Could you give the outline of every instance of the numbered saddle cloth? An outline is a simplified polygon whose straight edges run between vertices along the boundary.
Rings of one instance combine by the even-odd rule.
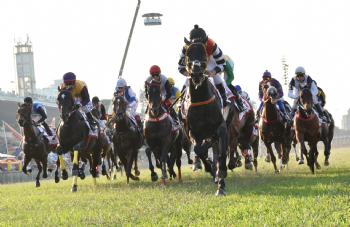
[[[53,136],[49,136],[43,127],[39,126],[37,126],[37,127],[42,134],[43,132],[43,134],[49,142],[49,146],[53,146],[58,144],[59,142],[58,138],[54,129],[50,127],[51,133],[52,131]]]

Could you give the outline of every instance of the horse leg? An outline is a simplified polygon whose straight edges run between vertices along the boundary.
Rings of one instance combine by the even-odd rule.
[[[36,178],[36,187],[40,187],[40,181],[39,183],[40,178],[40,175],[42,171],[42,167],[40,161],[39,161],[35,159],[36,165],[37,163],[38,172]]]
[[[329,165],[330,148],[330,142],[328,136],[324,136],[326,137],[322,140],[324,144],[325,149],[324,152],[325,160],[324,165],[327,166]]]
[[[92,174],[91,172],[93,179],[93,187],[96,188],[97,186],[97,171],[96,167],[100,164],[102,148],[102,145],[100,141],[98,140],[97,139],[96,143],[93,148],[92,161]],[[91,163],[90,164],[91,166]]]
[[[307,152],[304,141],[304,135],[305,134],[296,132],[296,135],[299,146],[300,154],[300,158],[298,162],[299,165],[304,164],[304,161],[303,154],[307,154]]]
[[[229,155],[229,160],[228,167],[231,171],[232,170],[237,167],[237,163],[236,165],[238,159],[237,144],[238,140],[237,142],[237,137],[233,136],[230,141],[230,143],[229,148],[230,146]],[[234,156],[236,153],[236,159]]]
[[[226,178],[227,176],[227,168],[226,163],[227,157],[227,153],[228,145],[227,147],[229,136],[227,133],[227,130],[224,122],[222,125],[220,125],[217,131],[217,133],[219,137],[219,170],[218,174],[219,178]]]
[[[58,173],[58,169],[60,166],[60,160],[58,157],[56,161],[56,167],[54,175],[55,173],[55,183],[58,183],[60,179],[59,180]]]
[[[24,173],[24,175],[25,173],[28,177],[29,175],[27,171],[27,167],[31,159],[32,159],[31,156],[27,155],[25,155],[24,158],[24,166],[23,164],[22,170]]]
[[[204,164],[205,166],[205,171],[207,172],[211,172],[212,168],[210,163],[206,160],[205,153],[208,149],[208,146],[206,142],[203,142],[203,138],[197,136],[195,132],[191,130],[189,133],[192,139],[193,139],[192,143],[194,147],[194,151],[196,154]],[[196,158],[195,160],[195,164],[193,165],[196,165],[197,160]],[[203,146],[202,147],[202,142],[203,144]]]
[[[181,162],[182,152],[181,141],[177,141],[176,148],[175,147],[176,155],[176,165],[178,169],[178,182],[181,183],[183,182],[182,178],[181,169]]]
[[[314,155],[315,162],[316,168],[317,169],[321,169],[321,165],[319,164],[317,160],[319,153],[317,147],[317,143],[316,145]]]
[[[166,185],[166,180],[164,179],[168,178],[167,171],[167,166],[166,168],[167,162],[168,152],[171,140],[170,134],[168,137],[163,138],[162,143],[161,163],[162,167],[162,173],[161,178],[162,180],[161,185],[164,186]]]
[[[170,181],[173,177],[175,179],[177,175],[176,174],[174,171],[174,166],[176,159],[176,151],[174,146],[171,146],[169,150],[170,154],[170,158],[168,157],[169,159],[168,166],[170,178],[169,177]]]
[[[137,163],[138,163],[138,150],[136,150],[136,152],[134,160],[134,170],[135,176],[139,176],[140,175],[140,171],[139,171]]]
[[[151,152],[152,152],[150,147],[147,147],[145,151],[146,154],[149,162],[149,168],[151,172],[151,179],[152,181],[156,181],[158,180],[158,176],[156,172],[154,171],[154,167],[152,163]]]
[[[185,134],[184,132],[183,134],[183,140],[182,147],[186,152],[186,153],[188,160],[188,164],[193,164],[193,160],[190,158],[191,150],[191,142],[188,140],[186,135]]]
[[[44,157],[46,158],[42,161],[43,173],[43,178],[47,178],[47,157]]]
[[[282,159],[281,143],[277,142],[274,142],[274,145],[278,155],[279,162],[279,166],[280,170],[283,170]]]
[[[60,145],[58,145],[57,148],[57,154],[59,159],[62,172],[61,171],[61,176],[63,180],[67,180],[68,178],[68,173],[67,173],[65,164],[63,158],[63,152],[64,150],[62,146]]]
[[[275,173],[279,173],[279,171],[276,164],[276,158],[272,150],[271,142],[268,142],[264,141],[265,145],[267,149],[267,152],[270,153],[271,157],[271,160],[274,166],[275,172]]]
[[[128,158],[126,159],[124,155],[123,157],[122,155],[121,160],[125,168],[126,178],[127,176],[127,183],[125,184],[129,185],[129,178],[131,178],[131,170],[134,159],[133,155],[133,151],[130,149],[129,149],[125,152],[128,154]]]
[[[259,149],[258,151],[259,147],[258,149],[259,143],[258,145],[259,139],[258,137],[254,139],[252,143],[252,147],[254,156],[253,162],[256,173],[257,171],[258,164],[257,160]]]

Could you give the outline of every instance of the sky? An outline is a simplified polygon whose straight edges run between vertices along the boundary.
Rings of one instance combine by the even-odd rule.
[[[275,78],[281,82],[283,73],[281,59],[284,55],[289,66],[288,73],[290,79],[296,67],[303,66],[307,74],[311,76],[325,92],[327,97],[326,107],[334,116],[336,126],[341,126],[341,119],[350,107],[350,103],[346,98],[349,85],[350,35],[350,1],[273,0],[269,1],[253,0],[236,1],[206,0],[199,1],[187,0],[142,0],[126,61],[123,76],[137,94],[149,74],[149,68],[153,65],[159,65],[164,75],[173,78],[180,89],[186,79],[177,71],[177,64],[184,41],[195,24],[199,25],[235,63],[234,71],[235,77],[233,84],[241,86],[250,96],[252,100],[258,101],[258,84],[265,70],[269,70]],[[14,38],[22,37],[23,42],[28,34],[33,44],[35,72],[38,89],[53,84],[53,80],[62,78],[63,74],[70,71],[75,73],[78,79],[86,82],[91,96],[97,96],[101,99],[111,98],[113,94],[138,0],[70,1],[24,1],[0,1],[0,74],[1,82],[0,87],[4,90],[12,90],[15,76],[13,52]],[[163,14],[161,26],[144,26],[142,14],[153,12]],[[288,92],[285,87],[284,92],[286,97]]]

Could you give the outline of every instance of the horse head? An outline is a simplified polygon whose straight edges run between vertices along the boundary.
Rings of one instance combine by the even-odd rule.
[[[206,37],[206,38],[198,42],[194,42],[192,43],[185,38],[184,40],[188,47],[185,56],[186,54],[186,64],[191,77],[192,81],[195,86],[199,86],[202,84],[202,80],[204,80],[204,74],[206,70],[208,62],[208,59],[205,45],[208,39],[208,37]]]
[[[113,110],[115,114],[116,118],[117,121],[121,121],[125,116],[127,108],[127,103],[124,98],[124,97],[120,95],[116,95],[113,102]]]
[[[32,111],[26,103],[20,104],[19,102],[18,104],[17,117],[17,121],[20,127],[24,127],[25,124],[32,124],[32,120],[31,117]]]
[[[161,81],[153,81],[153,80],[149,83],[147,83],[146,95],[148,98],[148,104],[149,112],[151,116],[158,116],[160,112],[162,97],[161,90],[160,92],[160,87]]]
[[[271,103],[274,104],[277,102],[278,98],[278,94],[277,90],[274,86],[273,87],[269,81],[264,81],[261,85],[263,90],[264,98],[265,101],[271,100]]]
[[[301,86],[299,85],[300,94],[299,99],[299,108],[305,112],[306,116],[306,117],[310,117],[313,113],[313,96],[310,89],[311,88],[311,84],[307,84],[303,86]]]
[[[91,114],[97,119],[101,118],[100,117],[100,111],[96,108],[95,107],[91,109]]]
[[[75,103],[71,90],[67,89],[59,89],[59,93],[57,99],[57,103],[59,108],[60,114],[60,116],[63,122],[67,122],[69,117],[73,111],[75,107]]]

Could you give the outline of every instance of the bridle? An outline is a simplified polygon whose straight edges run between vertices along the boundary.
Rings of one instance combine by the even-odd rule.
[[[150,101],[149,103],[150,96],[149,94],[150,86],[154,85],[155,86],[159,86],[160,89],[160,83],[157,83],[153,82],[149,84],[148,87],[147,92],[148,98],[147,102],[148,110],[149,115],[153,115],[152,112],[152,107]],[[160,91],[160,98],[158,104],[158,108],[161,108],[162,97],[162,93]]]
[[[301,104],[303,104],[301,96],[301,93],[298,101],[298,105],[300,109],[301,108],[304,112],[306,115],[310,115],[311,116],[313,111],[313,107],[312,109],[314,103],[313,102],[313,98],[312,101],[311,109],[305,109],[303,105]],[[307,88],[303,88],[302,90],[301,88],[301,92],[303,92],[305,90],[309,90],[311,94],[311,89]],[[309,112],[311,113],[308,113]]]
[[[186,66],[188,70],[188,71],[192,75],[194,66],[198,66],[200,69],[202,74],[204,74],[208,66],[208,57],[205,45],[203,43],[197,42],[198,43],[194,43],[190,44],[187,48],[186,55],[186,62],[187,62]],[[192,46],[195,45],[202,45],[204,49],[205,53],[206,59],[205,61],[193,60],[195,61],[190,60],[187,54],[190,49],[191,45]],[[205,67],[202,71],[202,64],[205,64]]]
[[[114,116],[117,120],[117,116],[120,115],[122,116],[120,117],[124,118],[125,115],[127,110],[127,104],[124,100],[124,97],[121,95],[115,95],[115,97],[113,105],[114,105],[113,109],[114,114],[113,118]],[[125,103],[125,108],[123,112],[119,113],[118,114],[115,108],[116,108],[115,102],[119,102],[118,103],[117,107],[119,111],[119,107],[120,99],[122,99]]]
[[[68,115],[68,119],[77,109],[76,107],[75,109],[76,102],[70,90],[66,89],[62,89],[59,94],[59,97],[64,100],[65,94],[61,94],[63,90],[64,91],[68,91],[68,93],[71,99],[73,104],[71,109],[69,110]],[[59,106],[60,102],[58,98],[57,99],[57,104],[60,110],[60,104]],[[61,120],[62,118],[62,112],[61,114]],[[65,103],[62,104],[62,105],[63,106]]]

